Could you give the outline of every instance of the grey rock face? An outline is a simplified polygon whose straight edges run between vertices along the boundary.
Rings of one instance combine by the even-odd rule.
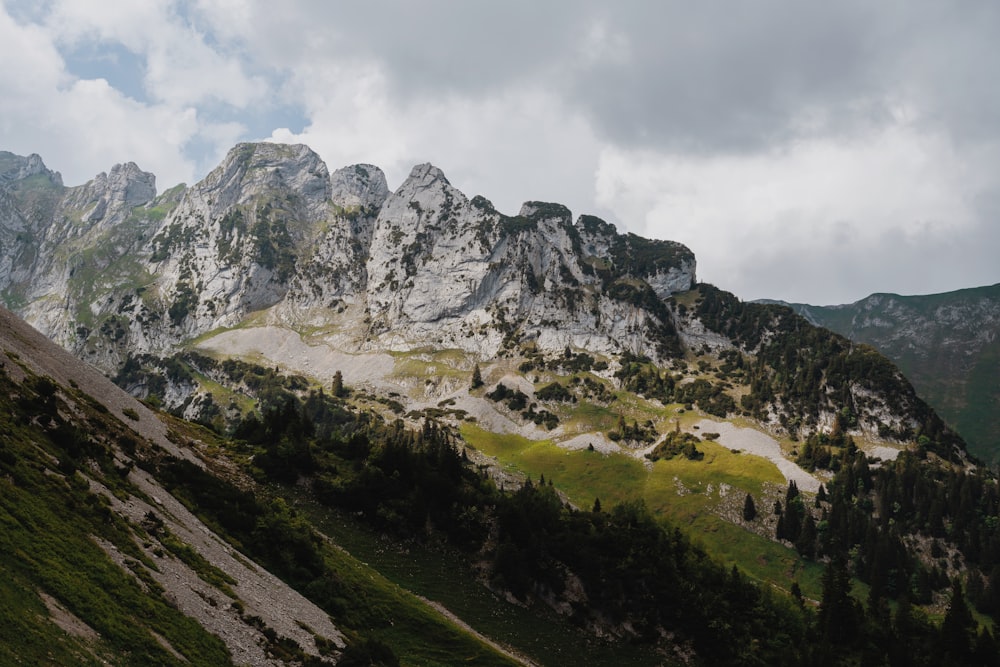
[[[526,340],[543,350],[561,351],[568,345],[608,354],[628,349],[658,356],[647,335],[649,328],[669,324],[664,313],[655,314],[605,288],[626,277],[645,285],[646,275],[616,266],[608,255],[622,238],[606,223],[585,233],[572,223],[569,210],[558,204],[527,202],[515,218],[500,215],[483,197],[470,201],[448,182],[441,171],[429,164],[415,166],[407,180],[385,202],[377,220],[367,264],[370,335],[377,348],[408,349],[434,343],[491,357]],[[682,260],[673,265],[675,291],[690,288],[694,281],[694,258],[684,247]],[[671,286],[660,280],[659,299],[670,296]],[[605,276],[594,270],[594,264],[607,267]]]
[[[98,223],[109,217],[112,224],[118,223],[131,212],[133,208],[149,203],[156,195],[155,175],[141,171],[135,163],[130,162],[124,165],[115,165],[108,174],[102,173],[86,184],[70,190],[63,201],[65,209],[81,211],[80,218],[83,223]]]
[[[604,355],[629,350],[659,358],[678,337],[664,299],[695,284],[695,257],[683,245],[620,235],[611,224],[584,215],[574,224],[566,207],[542,202],[527,202],[516,217],[503,216],[482,196],[469,200],[433,164],[418,165],[394,193],[389,192],[383,172],[372,165],[352,165],[331,173],[308,146],[240,144],[200,183],[156,196],[154,177],[131,163],[115,167],[85,185],[67,190],[49,178],[48,208],[38,206],[15,190],[26,174],[50,174],[37,159],[0,156],[0,210],[0,242],[21,260],[0,262],[0,277],[5,295],[21,294],[20,313],[51,337],[88,360],[112,371],[131,353],[167,353],[180,342],[220,327],[235,326],[252,313],[266,311],[272,323],[324,327],[344,350],[407,350],[429,345],[452,347],[489,357],[527,345],[557,352],[570,345]],[[40,221],[33,241],[24,243],[27,214]]]
[[[63,186],[61,175],[48,169],[39,155],[33,154],[26,157],[19,156],[5,151],[0,151],[0,184],[9,183],[14,181],[25,180],[33,176],[43,176],[55,186]]]
[[[358,164],[336,170],[331,176],[331,199],[334,205],[338,206],[348,212],[355,210],[366,212],[378,211],[390,194],[383,171],[374,165]]]

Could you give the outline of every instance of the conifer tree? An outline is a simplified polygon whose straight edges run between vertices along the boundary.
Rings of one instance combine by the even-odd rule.
[[[476,364],[473,369],[471,381],[471,388],[475,389],[484,385],[483,381],[480,368],[478,364]]]
[[[744,504],[742,514],[744,521],[752,521],[756,518],[757,512],[752,495],[747,492]]]
[[[796,550],[803,556],[810,559],[815,558],[815,545],[817,534],[815,522],[811,514],[806,514],[801,530],[796,540]]]
[[[952,582],[952,591],[947,611],[941,627],[941,640],[945,653],[954,660],[960,661],[969,656],[971,652],[972,640],[976,626],[976,622],[965,601],[960,580],[956,577]]]
[[[859,613],[855,600],[850,596],[851,578],[844,560],[836,556],[825,568],[822,578],[822,597],[817,618],[818,629],[823,639],[834,645],[848,641],[857,636]]]

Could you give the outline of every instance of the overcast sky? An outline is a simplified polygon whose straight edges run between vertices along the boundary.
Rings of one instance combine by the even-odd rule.
[[[567,204],[575,214],[592,213],[641,236],[683,241],[698,257],[698,276],[746,299],[773,298],[821,304],[852,302],[873,292],[931,293],[1000,282],[1000,2],[738,1],[725,2],[447,1],[99,0],[0,0],[0,150],[39,154],[73,186],[122,161],[156,173],[159,189],[203,178],[238,141],[267,140],[308,143],[334,169],[361,161],[381,166],[395,189],[416,163],[433,162],[469,197],[481,193],[510,215],[532,198]]]

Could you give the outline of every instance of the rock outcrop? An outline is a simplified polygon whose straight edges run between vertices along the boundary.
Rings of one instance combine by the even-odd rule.
[[[7,252],[0,283],[9,304],[58,343],[107,370],[114,370],[129,353],[166,353],[179,343],[219,328],[236,326],[252,313],[265,311],[273,324],[320,327],[344,350],[409,350],[435,344],[489,357],[526,345],[561,352],[567,345],[606,355],[627,350],[656,357],[668,356],[680,343],[664,300],[695,283],[695,256],[681,244],[619,234],[612,225],[586,215],[573,222],[569,210],[558,204],[529,202],[513,217],[501,214],[483,197],[468,198],[451,185],[438,167],[419,164],[393,194],[379,168],[356,164],[331,173],[308,146],[240,144],[201,182],[156,196],[154,178],[133,164],[119,165],[82,186],[67,189],[37,159],[12,156],[0,162],[0,241]],[[28,179],[49,175],[40,195],[28,198],[20,187]],[[26,235],[27,217],[39,221]]]

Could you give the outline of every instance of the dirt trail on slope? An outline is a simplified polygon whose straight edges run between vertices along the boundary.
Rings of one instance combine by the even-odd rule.
[[[414,594],[418,599],[433,608],[450,621],[478,639],[504,655],[527,667],[538,667],[537,663],[533,662],[524,656],[500,644],[481,634],[445,607],[440,603],[428,599],[422,596]]]

